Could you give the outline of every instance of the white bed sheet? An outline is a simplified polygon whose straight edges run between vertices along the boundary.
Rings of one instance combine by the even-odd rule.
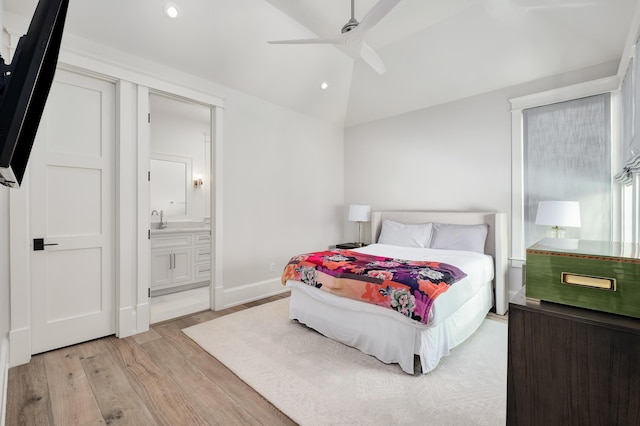
[[[455,283],[435,300],[430,312],[429,324],[437,324],[448,317],[473,296],[488,282],[494,278],[494,264],[491,256],[475,252],[424,248],[405,247],[381,244],[371,244],[371,245],[356,249],[354,251],[372,255],[390,257],[400,259],[420,261],[435,261],[449,264],[457,267],[468,275],[464,278]]]
[[[403,370],[412,375],[414,371],[413,354],[420,355],[422,374],[434,369],[442,357],[448,355],[450,350],[468,338],[480,325],[493,303],[492,296],[493,260],[491,256],[470,252],[403,247],[375,244],[356,250],[363,253],[412,260],[424,260],[444,262],[458,267],[469,276],[453,284],[450,289],[435,300],[431,313],[431,319],[427,325],[412,320],[390,309],[334,295],[296,281],[287,281],[286,286],[291,289],[290,318],[295,319],[329,337],[374,356],[386,363],[398,363]]]
[[[430,372],[437,366],[441,358],[449,354],[450,350],[466,340],[481,324],[492,305],[492,294],[491,283],[488,283],[446,319],[436,324],[424,325],[387,308],[330,294],[299,282],[289,280],[285,285],[291,290],[290,307],[290,318],[298,321],[316,330],[325,336],[360,350],[386,363],[398,363],[404,372],[414,374],[414,353],[420,356],[421,369],[423,374]]]

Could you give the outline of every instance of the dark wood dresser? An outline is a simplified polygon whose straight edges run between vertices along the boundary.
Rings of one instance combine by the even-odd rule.
[[[552,303],[526,300],[524,289],[509,304],[507,399],[507,425],[640,425],[640,320],[632,318]]]

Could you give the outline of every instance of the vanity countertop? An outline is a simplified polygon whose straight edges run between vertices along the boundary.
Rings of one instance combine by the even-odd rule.
[[[185,223],[175,222],[173,223],[169,222],[166,228],[160,229],[152,228],[150,232],[152,236],[157,235],[162,235],[178,233],[193,232],[206,232],[211,230],[210,225],[203,223],[191,223],[187,222]],[[153,223],[152,225],[157,227],[157,223]]]

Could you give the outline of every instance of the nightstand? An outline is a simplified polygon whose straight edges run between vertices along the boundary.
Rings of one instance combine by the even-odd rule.
[[[329,248],[331,249],[335,248],[338,249],[353,249],[363,247],[369,245],[365,243],[360,243],[350,242],[348,243],[339,243],[334,245]]]
[[[637,385],[640,381],[640,370],[637,363],[640,358],[640,319],[547,302],[537,302],[524,298],[524,289],[509,303],[508,324],[507,413],[507,425],[565,425],[640,424],[640,402],[637,396]]]

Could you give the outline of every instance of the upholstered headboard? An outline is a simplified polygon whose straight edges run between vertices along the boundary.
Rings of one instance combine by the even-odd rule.
[[[494,291],[496,312],[502,316],[508,311],[508,260],[507,256],[508,246],[506,217],[505,213],[483,212],[451,212],[429,211],[377,211],[372,213],[371,224],[371,242],[377,242],[381,229],[383,220],[387,219],[407,224],[432,223],[462,224],[466,225],[487,224],[489,229],[485,245],[485,253],[493,257],[495,265]]]

